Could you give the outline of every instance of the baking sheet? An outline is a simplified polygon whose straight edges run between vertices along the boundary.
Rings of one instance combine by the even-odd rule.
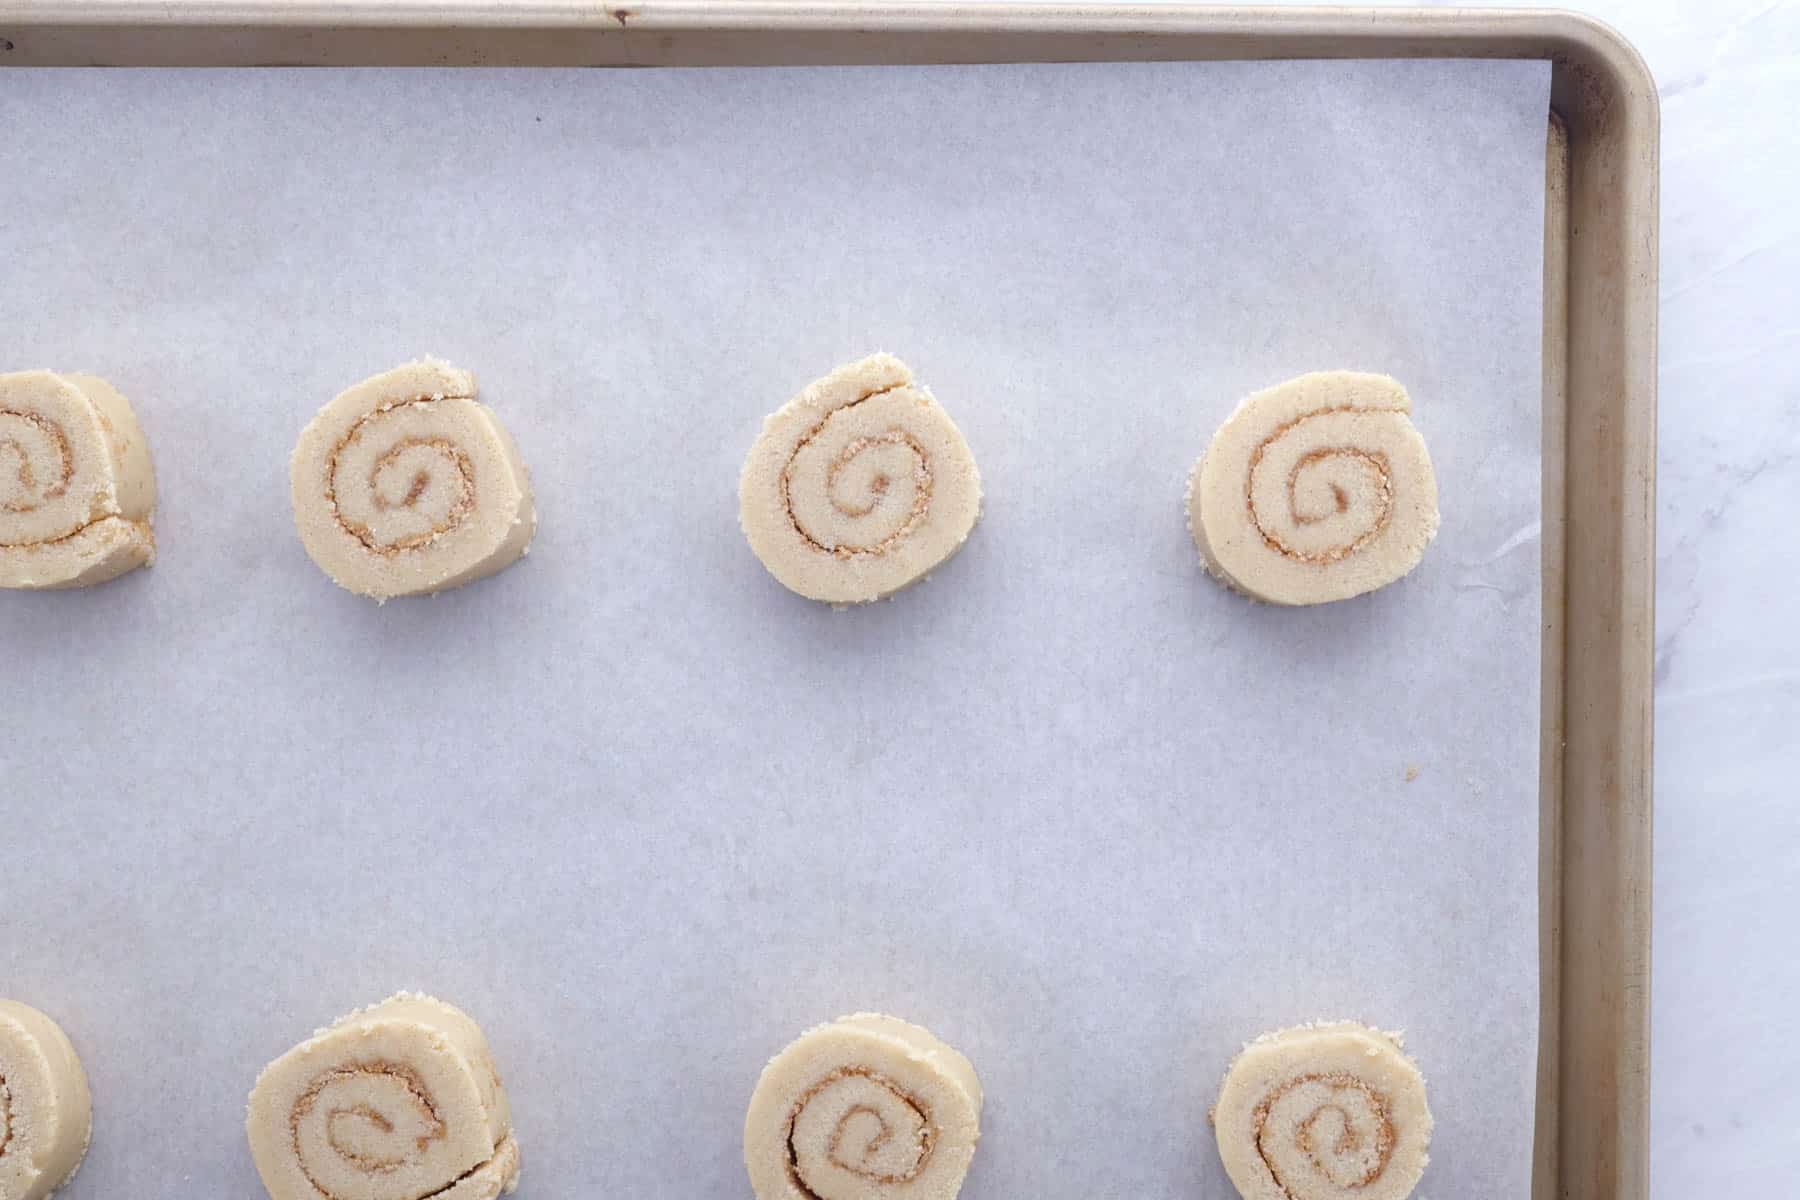
[[[1355,62],[694,71],[0,72],[8,144],[0,186],[0,363],[100,372],[135,400],[160,472],[157,567],[83,594],[0,594],[0,991],[54,1012],[81,1048],[96,1093],[96,1143],[68,1196],[255,1194],[241,1105],[259,1067],[320,1022],[403,986],[436,991],[482,1020],[508,1082],[527,1165],[520,1195],[744,1196],[740,1120],[760,1063],[807,1024],[865,1007],[920,1020],[973,1058],[989,1094],[967,1197],[1228,1194],[1205,1114],[1237,1043],[1272,1026],[1341,1015],[1407,1029],[1439,1121],[1422,1196],[1520,1195],[1528,1188],[1537,991],[1539,339],[1545,63]],[[1315,611],[1258,607],[1205,581],[1181,520],[1185,472],[1239,396],[1304,369],[1386,369],[1409,385],[1441,479],[1444,531],[1400,587]],[[300,551],[288,510],[285,459],[301,423],[343,385],[425,351],[472,368],[531,463],[543,523],[530,558],[497,578],[441,597],[376,606],[333,589]],[[881,347],[906,357],[958,421],[979,459],[989,500],[967,551],[896,601],[837,613],[784,593],[735,529],[736,472],[764,414],[829,367]]]

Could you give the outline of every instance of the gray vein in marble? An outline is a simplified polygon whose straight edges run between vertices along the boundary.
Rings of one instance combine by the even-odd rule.
[[[1772,689],[1800,688],[1800,674],[1782,672],[1764,675],[1743,677],[1711,685],[1684,689],[1661,689],[1658,694],[1658,706],[1669,706],[1715,699],[1735,694]]]
[[[1666,373],[1694,369],[1713,369],[1755,362],[1770,354],[1787,349],[1792,342],[1800,339],[1800,326],[1777,330],[1764,339],[1726,354],[1696,356],[1661,362],[1660,371]],[[1709,274],[1715,276],[1719,273],[1715,271]]]
[[[1708,284],[1748,264],[1752,264],[1760,257],[1792,241],[1794,237],[1790,235],[1754,246],[1717,263],[1707,270],[1698,275],[1661,290],[1661,302],[1666,305],[1673,300]]]
[[[1664,578],[1659,593],[1665,595],[1670,591],[1668,572],[1678,561],[1686,558],[1689,568],[1684,578],[1690,589],[1680,615],[1666,633],[1657,637],[1653,680],[1658,686],[1669,679],[1678,641],[1700,615],[1704,592],[1700,585],[1700,569],[1694,558],[1698,543],[1718,528],[1727,514],[1758,479],[1771,469],[1786,466],[1796,458],[1795,452],[1790,451],[1766,456],[1744,467],[1721,461],[1718,465],[1730,478],[1724,490],[1715,501],[1701,510],[1699,524],[1680,540],[1662,559]]]

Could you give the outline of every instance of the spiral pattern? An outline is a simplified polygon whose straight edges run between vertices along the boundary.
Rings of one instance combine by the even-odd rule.
[[[290,468],[296,524],[309,555],[341,586],[379,599],[442,590],[494,573],[524,554],[535,529],[535,510],[526,472],[511,439],[489,409],[477,402],[473,376],[430,360],[405,365],[353,386],[321,410],[300,436]]]
[[[365,1179],[390,1177],[400,1168],[423,1161],[435,1143],[443,1142],[448,1132],[421,1077],[403,1064],[377,1061],[331,1070],[318,1076],[290,1112],[290,1126],[303,1173],[322,1196],[343,1196]],[[376,1190],[382,1200],[402,1200],[403,1192]]]
[[[1425,1101],[1424,1082],[1396,1037],[1351,1022],[1289,1029],[1257,1039],[1232,1063],[1213,1114],[1220,1152],[1229,1175],[1246,1200],[1403,1200],[1416,1186],[1426,1165],[1432,1119]]]
[[[1387,453],[1342,444],[1311,448],[1308,433],[1330,440],[1334,432],[1318,427],[1290,437],[1310,422],[1328,423],[1330,418],[1344,416],[1355,410],[1327,409],[1309,413],[1284,425],[1260,442],[1252,454],[1244,499],[1251,518],[1267,545],[1289,559],[1315,565],[1332,564],[1359,551],[1386,529],[1393,512],[1393,481]],[[1273,492],[1280,495],[1271,512],[1258,511]]]
[[[960,1188],[979,1135],[980,1085],[967,1060],[923,1029],[891,1017],[861,1013],[809,1031],[770,1062],[758,1082],[745,1125],[746,1162],[758,1200],[950,1200]]]
[[[830,1186],[829,1175],[840,1170],[870,1183],[886,1185],[904,1183],[916,1178],[930,1162],[937,1131],[927,1107],[893,1082],[869,1068],[851,1067],[834,1070],[797,1100],[791,1115],[788,1141],[791,1172],[796,1185],[813,1194]]]
[[[886,596],[917,580],[956,552],[967,538],[980,509],[980,481],[971,453],[953,422],[927,392],[913,384],[910,370],[890,355],[877,355],[839,369],[812,385],[769,418],[747,458],[740,484],[741,522],[754,551],[777,580],[802,595],[836,604],[864,602]]]
[[[1283,604],[1307,604],[1343,599],[1384,586],[1413,569],[1438,524],[1436,481],[1424,443],[1409,419],[1410,401],[1401,385],[1384,376],[1332,371],[1304,376],[1250,397],[1226,420],[1196,467],[1189,486],[1189,525],[1207,567],[1223,581],[1253,597]]]
[[[75,1174],[86,1151],[91,1127],[91,1104],[84,1070],[65,1033],[47,1015],[22,1003],[0,999],[0,1196],[8,1200],[43,1200]]]
[[[404,994],[345,1018],[277,1060],[263,1074],[251,1096],[248,1132],[260,1174],[274,1200],[487,1200],[511,1189],[518,1175],[517,1147],[511,1136],[509,1109],[478,1027],[461,1011],[428,997]]]
[[[794,526],[814,548],[844,558],[860,555],[882,556],[915,531],[930,513],[932,482],[929,457],[924,447],[903,429],[893,426],[874,435],[854,435],[827,462],[821,444],[833,420],[856,421],[854,404],[832,414],[802,442],[782,473],[783,499]],[[843,520],[815,524],[807,505],[794,503],[795,477],[807,482],[801,485],[822,491],[831,512]]]
[[[1257,1140],[1259,1153],[1271,1174],[1289,1195],[1306,1186],[1309,1179],[1321,1177],[1334,1187],[1348,1191],[1366,1187],[1380,1177],[1390,1161],[1394,1145],[1394,1130],[1385,1098],[1354,1075],[1304,1076],[1289,1080],[1259,1106]]]
[[[156,488],[148,451],[130,404],[105,381],[86,376],[31,371],[0,375],[0,586],[27,588],[74,587],[105,581],[153,560],[154,540],[151,524]]]
[[[74,457],[68,438],[60,425],[39,413],[0,408],[0,510],[14,514],[33,512],[66,495],[74,474]]]
[[[433,427],[430,402],[418,402],[362,417],[333,455],[326,492],[339,525],[375,554],[394,554],[426,546],[464,524],[475,504],[475,472],[470,456],[448,437],[404,431],[409,427]]]

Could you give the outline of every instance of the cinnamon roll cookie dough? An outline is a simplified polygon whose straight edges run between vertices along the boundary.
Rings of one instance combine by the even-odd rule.
[[[291,459],[290,474],[295,522],[308,555],[332,579],[347,590],[380,599],[442,591],[494,574],[525,554],[536,528],[536,514],[528,476],[516,445],[492,411],[477,401],[474,375],[428,358],[367,378],[330,401],[303,430]]]
[[[1307,374],[1246,398],[1224,422],[1191,474],[1188,498],[1188,526],[1209,571],[1227,585],[1254,598],[1282,605],[1305,605],[1341,600],[1377,589],[1404,576],[1418,564],[1439,523],[1436,480],[1425,442],[1411,422],[1409,397],[1401,384],[1384,375],[1336,371]]]
[[[26,589],[73,588],[104,582],[153,561],[155,546],[152,524],[156,487],[148,446],[129,401],[107,382],[92,376],[35,370],[0,374],[0,587]]]
[[[49,1016],[23,1003],[0,999],[0,1200],[44,1200],[74,1174],[86,1153],[91,1130],[91,1100],[83,1067],[66,1035]]]
[[[885,597],[915,582],[952,556],[965,542],[979,514],[982,487],[973,456],[956,425],[901,361],[885,353],[834,370],[768,417],[745,462],[740,481],[740,523],[753,550],[774,578],[799,595],[834,604],[862,603]]]
[[[447,1003],[420,994],[400,993],[377,1005],[350,1014],[284,1054],[261,1073],[249,1098],[247,1129],[252,1156],[272,1200],[488,1200],[515,1189],[520,1165],[507,1099],[480,1029],[470,1017]]]
[[[972,1065],[962,1055],[920,1027],[889,1016],[865,1013],[848,1016],[808,1031],[780,1052],[764,1069],[754,1091],[744,1126],[745,1159],[757,1200],[952,1200],[960,1189],[978,1141],[982,1091]]]
[[[1403,1200],[1412,1193],[1424,1171],[1433,1124],[1420,1071],[1402,1049],[1399,1036],[1348,1022],[1310,1025],[1264,1034],[1246,1047],[1231,1064],[1212,1115],[1224,1168],[1245,1200]]]

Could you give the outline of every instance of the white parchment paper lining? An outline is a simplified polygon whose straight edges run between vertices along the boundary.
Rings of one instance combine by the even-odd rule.
[[[132,397],[153,446],[161,489],[156,567],[85,594],[0,594],[0,989],[62,1019],[93,1078],[96,1139],[69,1199],[259,1194],[240,1126],[244,1096],[263,1063],[336,1014],[405,986],[438,992],[482,1020],[509,1084],[526,1161],[522,1196],[745,1197],[740,1122],[760,1064],[803,1027],[855,1008],[922,1022],[971,1056],[989,1092],[968,1199],[1229,1196],[1205,1117],[1223,1068],[1244,1038],[1313,1017],[1352,1017],[1409,1031],[1438,1120],[1425,1197],[1523,1196],[1528,1184],[1535,1056],[1539,561],[1539,344],[1545,64],[1412,62],[814,70],[0,72],[0,366],[94,370]],[[1387,370],[1409,387],[1442,484],[1443,532],[1415,575],[1376,596],[1302,612],[1253,605],[1205,580],[1182,522],[1185,475],[1242,394],[1312,368]],[[428,351],[473,369],[532,466],[543,525],[530,557],[498,578],[433,600],[374,605],[334,589],[305,557],[290,525],[286,457],[304,420],[349,382]],[[737,469],[763,415],[831,366],[879,348],[904,356],[964,429],[985,477],[986,514],[962,556],[894,602],[838,613],[786,594],[754,560],[735,526]]]

